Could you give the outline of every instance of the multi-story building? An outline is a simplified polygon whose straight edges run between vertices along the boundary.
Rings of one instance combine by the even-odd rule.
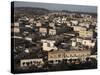
[[[58,51],[54,51],[48,52],[48,61],[52,64],[57,64],[63,60],[64,59],[68,59],[66,60],[73,59],[80,59],[81,61],[85,61],[85,59],[91,55],[91,51],[89,50],[73,50],[69,51],[59,50]]]
[[[42,58],[38,58],[36,59],[21,59],[20,62],[20,66],[23,67],[31,67],[33,65],[38,67],[42,67],[44,63]]]
[[[93,37],[93,31],[81,31],[83,30],[79,31],[79,37],[86,37],[90,38]]]

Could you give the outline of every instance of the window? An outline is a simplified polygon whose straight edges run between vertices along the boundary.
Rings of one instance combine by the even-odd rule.
[[[32,66],[32,61],[30,63]]]
[[[53,61],[50,61],[50,63],[53,63]]]
[[[26,62],[26,64],[28,67],[30,63],[28,62]]]
[[[47,43],[47,46],[50,47],[50,43]]]
[[[23,62],[23,67],[25,64],[25,62]]]

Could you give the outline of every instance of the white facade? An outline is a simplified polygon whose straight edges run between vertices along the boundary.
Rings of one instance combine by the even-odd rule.
[[[44,51],[57,50],[57,47],[54,45],[55,41],[53,40],[42,40],[40,41],[44,44],[43,45],[42,47]]]
[[[37,22],[36,25],[37,27],[41,27],[43,25],[39,22]]]
[[[56,35],[56,30],[54,29],[49,29],[49,35]]]
[[[94,47],[95,46],[95,42],[97,41],[89,39],[76,38],[76,42],[80,42],[82,45],[90,47]]]
[[[76,42],[74,41],[72,41],[72,46],[75,47],[76,46]]]
[[[19,27],[15,27],[10,30],[15,33],[19,33],[20,31]]]
[[[71,22],[72,24],[77,25],[78,23],[78,21],[76,20],[71,20]]]
[[[15,21],[14,26],[15,27],[11,28],[11,32],[18,33],[20,32],[19,24],[20,23],[16,22]]]
[[[15,21],[14,26],[18,26],[19,28],[19,24],[20,23],[16,22]]]
[[[82,22],[84,23],[79,23],[79,26],[84,26],[88,28],[89,28],[90,24],[91,23],[85,22],[86,23]]]
[[[30,28],[32,28],[31,25],[25,25],[25,27]]]
[[[32,38],[30,37],[25,37],[25,40],[32,41]]]
[[[95,41],[93,42],[90,40],[84,40],[83,39],[82,44],[89,47],[94,47],[95,45]]]
[[[39,67],[40,66],[44,64],[44,63],[42,59],[23,59],[21,60],[20,61],[20,66],[23,67],[28,67],[34,65]],[[27,64],[28,63],[30,64]]]
[[[75,32],[76,31],[86,31],[86,28],[81,26],[72,26]]]
[[[89,38],[93,37],[93,31],[79,31],[79,36],[82,37],[89,37]]]

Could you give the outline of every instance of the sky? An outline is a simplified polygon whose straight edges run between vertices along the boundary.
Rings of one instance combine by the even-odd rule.
[[[88,6],[84,5],[86,6],[82,5],[74,5],[64,4],[60,4],[46,3],[32,2],[25,2],[18,1],[14,2],[15,7],[34,7],[43,8],[51,10],[64,10],[75,11],[86,12],[97,13],[97,7],[95,6]]]

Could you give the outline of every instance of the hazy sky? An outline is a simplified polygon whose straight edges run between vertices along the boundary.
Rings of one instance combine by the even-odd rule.
[[[14,2],[15,4],[14,3],[15,7],[32,7],[45,8],[51,10],[64,10],[75,11],[73,10],[77,11],[86,12],[90,12],[94,13],[97,12],[97,7],[95,6],[88,6],[78,5],[74,5],[62,4],[58,4],[44,3],[30,2],[22,2],[16,1],[18,2]]]

